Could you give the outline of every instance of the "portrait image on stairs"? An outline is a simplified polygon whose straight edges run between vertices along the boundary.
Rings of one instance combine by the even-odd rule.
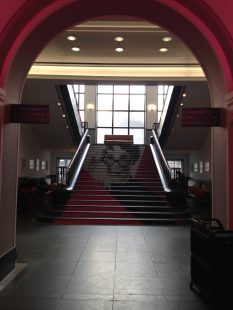
[[[91,157],[93,159],[89,162],[88,169],[90,174],[97,180],[107,188],[110,189],[112,183],[126,183],[130,179],[134,178],[136,174],[139,162],[141,155],[141,151],[139,146],[135,146],[132,148],[126,145],[107,145],[100,150],[99,154],[97,153]]]

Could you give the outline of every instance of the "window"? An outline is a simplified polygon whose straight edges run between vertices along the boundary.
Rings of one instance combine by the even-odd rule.
[[[69,158],[58,158],[57,161],[57,183],[60,184],[65,184],[66,182],[66,177],[67,169],[71,161],[71,159]]]
[[[82,122],[84,122],[84,112],[85,110],[84,105],[85,89],[85,85],[80,84],[76,84],[72,85],[67,85],[70,96],[72,102],[76,102],[75,103],[79,112],[80,117]]]
[[[145,85],[98,85],[97,88],[97,143],[104,143],[104,134],[123,134],[127,135],[129,134],[134,135],[134,143],[139,144],[144,144],[145,126],[145,112],[146,90]]]
[[[171,170],[171,178],[174,179],[176,175],[176,171],[179,170],[182,172],[183,172],[183,161],[181,160],[169,160],[167,161],[169,166]]]
[[[171,97],[174,86],[164,85],[158,85],[158,109],[157,107],[158,115],[158,122],[159,124],[162,114],[163,111],[166,105],[167,107],[170,102]]]

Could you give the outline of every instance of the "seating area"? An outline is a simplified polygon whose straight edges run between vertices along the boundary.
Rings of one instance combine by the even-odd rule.
[[[32,210],[30,211],[37,209],[41,209],[48,200],[51,199],[52,191],[58,186],[55,184],[50,184],[45,180],[47,179],[42,177],[40,178],[34,178],[22,177],[18,179],[18,196],[17,209],[19,213],[23,213]]]
[[[133,135],[105,135],[104,138],[104,144],[133,144]]]

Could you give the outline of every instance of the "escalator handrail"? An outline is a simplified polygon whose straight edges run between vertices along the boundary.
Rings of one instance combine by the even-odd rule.
[[[156,153],[159,163],[161,169],[165,179],[166,183],[166,188],[168,189],[170,188],[171,176],[171,171],[169,166],[165,158],[159,143],[158,140],[156,133],[154,129],[152,129],[153,141],[152,145],[153,144],[156,151]]]
[[[67,172],[67,179],[66,183],[68,187],[68,189],[72,189],[73,186],[70,184],[74,183],[72,181],[74,177],[74,173],[77,169],[77,167],[80,162],[81,165],[82,161],[81,161],[83,156],[82,156],[85,152],[85,143],[87,147],[87,145],[90,144],[90,138],[88,135],[88,130],[87,128],[76,151],[68,167]]]

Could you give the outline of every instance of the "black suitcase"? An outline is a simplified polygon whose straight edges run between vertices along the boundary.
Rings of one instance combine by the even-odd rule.
[[[192,219],[191,228],[191,277],[190,288],[202,296],[212,309],[233,309],[233,231],[224,230],[223,226],[219,220],[214,218],[210,219]]]

